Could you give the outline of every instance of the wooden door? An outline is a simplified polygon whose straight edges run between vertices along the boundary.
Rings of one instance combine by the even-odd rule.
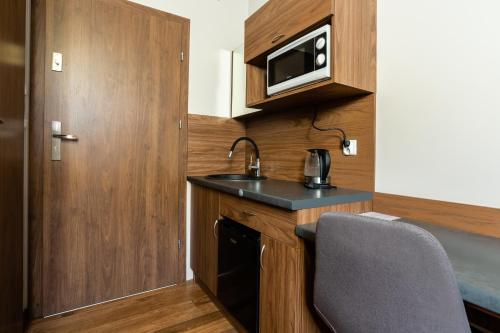
[[[203,282],[215,296],[217,293],[218,245],[216,225],[219,218],[219,192],[204,187],[192,185],[191,206],[191,267],[199,280]]]
[[[174,284],[182,280],[180,269],[183,258],[180,248],[183,224],[182,213],[185,181],[184,172],[184,148],[179,123],[186,111],[184,104],[187,85],[181,55],[188,20],[123,1],[113,0],[46,0],[44,143],[43,248],[43,315],[48,315]],[[61,141],[60,161],[52,160],[52,121],[61,121],[63,134],[77,135],[78,141]],[[52,52],[63,53],[62,72],[52,71],[51,66]]]
[[[298,268],[299,250],[261,234],[261,248],[262,252],[261,259],[260,292],[260,332],[264,333],[271,332],[295,332],[297,329],[297,321],[299,317],[298,308],[298,296],[300,291],[298,280]]]
[[[23,173],[24,149],[24,95],[25,73],[25,36],[26,14],[25,1],[8,0],[0,2],[0,333],[22,332],[23,294]]]

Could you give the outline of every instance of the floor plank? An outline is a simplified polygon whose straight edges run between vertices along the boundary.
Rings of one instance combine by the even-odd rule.
[[[161,333],[186,332],[194,333],[217,332],[222,333],[237,332],[206,294],[193,281],[184,284],[147,293],[120,300],[83,309],[49,318],[33,321],[27,329],[27,333],[92,332],[120,332]]]

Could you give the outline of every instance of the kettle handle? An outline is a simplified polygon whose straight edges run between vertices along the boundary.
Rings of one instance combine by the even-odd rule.
[[[326,180],[330,171],[331,163],[331,158],[330,153],[327,151],[329,150],[325,150],[320,153],[321,158],[320,162],[320,166],[321,170],[320,169],[321,178],[322,180]]]

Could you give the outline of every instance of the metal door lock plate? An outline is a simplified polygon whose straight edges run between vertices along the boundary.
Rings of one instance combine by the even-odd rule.
[[[61,159],[61,139],[52,136],[52,142],[51,146],[52,156],[52,161],[60,161]],[[52,121],[52,135],[57,135],[61,134],[62,127],[61,122],[57,121]]]

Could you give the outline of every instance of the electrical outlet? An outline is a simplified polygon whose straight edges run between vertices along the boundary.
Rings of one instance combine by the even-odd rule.
[[[343,154],[346,156],[353,156],[357,155],[357,140],[350,140],[349,138],[350,143],[349,147],[343,147]]]

